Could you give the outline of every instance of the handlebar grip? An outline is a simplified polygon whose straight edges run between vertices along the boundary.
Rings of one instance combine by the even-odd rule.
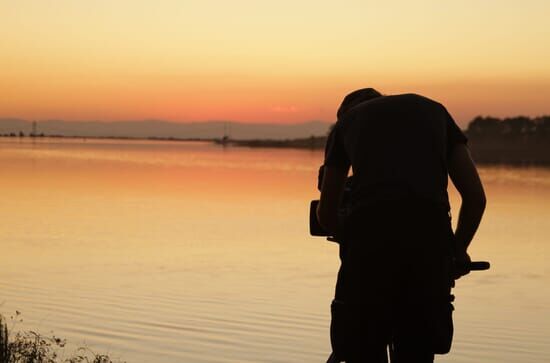
[[[469,266],[469,270],[472,271],[479,271],[488,270],[490,267],[490,263],[487,261],[472,261]]]

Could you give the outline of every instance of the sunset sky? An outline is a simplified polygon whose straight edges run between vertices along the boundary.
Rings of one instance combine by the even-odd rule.
[[[333,121],[337,107],[345,93],[359,87],[372,86],[384,93],[417,92],[443,102],[463,127],[477,114],[502,116],[550,114],[550,0],[510,1],[506,0],[418,1],[403,0],[387,1],[234,0],[230,1],[192,0],[54,0],[0,1],[0,116],[33,119],[99,120],[162,119],[178,121],[229,120],[252,122],[295,122],[313,120]]]

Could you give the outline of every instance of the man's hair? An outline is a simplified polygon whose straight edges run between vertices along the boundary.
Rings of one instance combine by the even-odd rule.
[[[352,92],[347,95],[342,102],[337,112],[337,118],[339,119],[349,110],[353,107],[365,101],[382,96],[382,94],[372,88],[362,88],[364,89],[359,89]]]

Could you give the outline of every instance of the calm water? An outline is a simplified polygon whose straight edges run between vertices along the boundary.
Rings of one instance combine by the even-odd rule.
[[[220,147],[205,143],[181,143],[141,141],[43,140],[36,142],[0,139],[0,186],[2,201],[0,212],[0,312],[8,316],[20,309],[25,320],[18,328],[55,333],[76,345],[86,344],[97,352],[106,352],[130,362],[323,362],[329,352],[329,306],[338,265],[337,246],[318,238],[308,237],[307,221],[308,201],[318,196],[315,185],[322,153],[296,150],[257,150]],[[488,209],[480,231],[470,250],[474,259],[490,259],[493,266],[489,272],[475,273],[459,281],[456,290],[456,336],[452,354],[439,357],[438,362],[550,362],[550,254],[550,168],[481,167],[480,172],[488,193]],[[452,191],[452,205],[457,206],[457,195]]]

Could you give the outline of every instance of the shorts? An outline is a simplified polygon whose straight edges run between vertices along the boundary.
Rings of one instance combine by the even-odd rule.
[[[453,335],[452,313],[453,309],[450,291],[453,281],[450,272],[453,236],[447,211],[443,208],[434,205],[409,201],[401,201],[374,206],[351,217],[345,228],[345,234],[342,240],[341,266],[338,276],[335,298],[332,304],[331,341],[333,352],[333,358],[350,363],[359,362],[387,362],[386,350],[389,345],[393,362],[433,362],[434,353],[445,353],[449,351]]]

